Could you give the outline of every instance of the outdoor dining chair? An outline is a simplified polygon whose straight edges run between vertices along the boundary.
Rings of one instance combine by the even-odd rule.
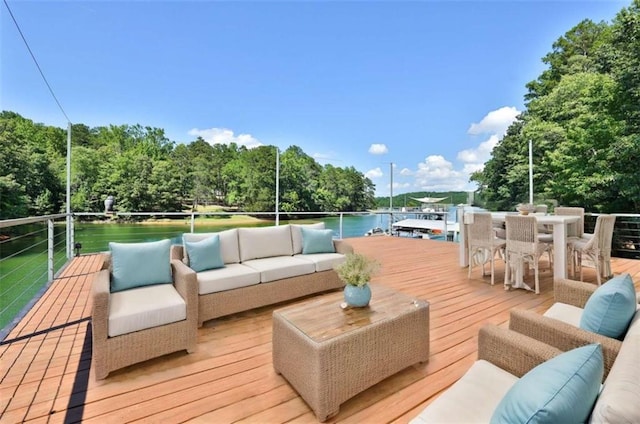
[[[601,284],[601,276],[604,272],[607,276],[611,273],[610,263],[612,235],[616,217],[612,215],[599,215],[597,218],[593,236],[588,238],[583,237],[570,239],[568,242],[568,247],[571,258],[571,268],[572,274],[575,278],[576,267],[580,268],[580,281],[583,281],[583,258],[589,259],[594,265],[596,270],[598,286]],[[602,269],[606,266],[606,272]]]
[[[584,233],[584,208],[580,207],[556,207],[554,211],[555,215],[574,216],[579,216],[580,218],[578,222],[569,224],[567,230],[567,235],[569,239],[577,237],[577,238],[581,238]]]
[[[522,271],[527,264],[534,269],[535,289],[535,293],[539,295],[539,259],[546,251],[548,255],[551,264],[552,256],[551,252],[552,244],[541,242],[538,236],[537,220],[535,216],[511,215],[505,216],[506,228],[505,269],[505,278],[504,282],[506,290],[510,285],[513,278],[516,282],[515,287],[530,289],[530,287],[518,280],[522,277]]]
[[[468,277],[470,280],[473,267],[476,265],[482,265],[482,275],[485,276],[485,266],[486,262],[490,262],[491,272],[491,285],[494,285],[495,261],[496,254],[504,249],[506,241],[496,237],[495,231],[490,213],[483,212],[470,214],[466,215],[468,240],[469,265],[468,270]]]

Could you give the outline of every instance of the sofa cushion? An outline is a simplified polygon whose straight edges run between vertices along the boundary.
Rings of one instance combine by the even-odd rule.
[[[544,316],[562,321],[575,327],[579,327],[581,318],[583,313],[583,309],[576,306],[563,303],[559,302],[556,302],[543,314]]]
[[[604,370],[602,349],[600,344],[589,344],[563,353],[535,367],[514,384],[497,407],[491,419],[491,423],[582,423],[587,421],[599,392]]]
[[[518,381],[517,377],[485,360],[478,360],[472,366],[460,379],[439,396],[411,421],[412,424],[419,424],[489,422],[495,409],[509,389]]]
[[[228,290],[254,285],[260,283],[260,272],[252,268],[242,264],[228,264],[223,268],[199,272],[197,273],[198,289],[199,294],[201,295]]]
[[[136,288],[118,292],[111,294],[109,305],[108,332],[109,337],[113,337],[175,322],[186,320],[186,303],[171,283]]]
[[[260,272],[260,279],[261,283],[266,283],[272,281],[308,274],[315,272],[315,263],[306,260],[289,256],[278,256],[280,257],[262,258],[243,262],[243,264],[255,269]]]
[[[638,366],[638,358],[640,358],[640,312],[635,313],[619,352],[605,382],[592,413],[591,422],[596,423],[640,423],[640,375],[640,366]]]
[[[242,262],[254,259],[274,257],[275,256],[292,256],[293,252],[290,225],[284,225],[282,226],[277,226],[250,228],[239,228],[238,232],[240,251],[240,258]]]
[[[183,234],[183,241],[196,242],[217,234],[220,238],[220,247],[224,264],[235,263],[240,263],[240,258],[238,242],[238,229],[231,229],[218,232],[200,233],[187,233]],[[185,264],[189,265],[189,259],[185,248]]]
[[[111,268],[110,291],[115,292],[148,285],[167,283],[172,283],[172,278],[170,260],[171,241],[167,239],[155,242],[133,243],[122,243],[110,242],[109,247],[111,254]]]
[[[199,241],[190,242],[185,240],[184,245],[189,258],[189,266],[196,272],[220,268],[224,267],[224,263],[222,258],[219,235],[214,235]]]
[[[318,223],[310,224],[290,224],[292,241],[293,253],[294,255],[302,253],[303,246],[303,242],[301,228],[321,229],[325,229],[325,225],[323,221]]]
[[[345,255],[337,253],[319,253],[315,254],[306,255],[304,254],[294,255],[294,258],[297,258],[312,262],[315,264],[315,271],[318,272],[330,270],[344,261],[346,257]]]
[[[622,274],[611,279],[596,289],[586,302],[580,323],[580,328],[603,335],[608,337],[622,339],[636,310],[636,296],[634,284],[629,274]]]
[[[333,231],[329,229],[312,229],[303,227],[301,230],[303,238],[303,254],[328,253],[335,253],[335,248],[333,242]]]

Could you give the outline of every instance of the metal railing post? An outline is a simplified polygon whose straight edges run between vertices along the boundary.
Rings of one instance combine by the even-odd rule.
[[[194,233],[195,219],[195,215],[192,211],[191,216],[190,225],[190,229],[191,233]]]
[[[339,238],[342,239],[343,237],[343,213],[340,213],[339,218]]]
[[[49,282],[53,281],[54,275],[54,222],[52,218],[47,220],[48,231],[47,236],[48,240],[47,259],[48,257],[47,265],[48,275],[47,277]]]

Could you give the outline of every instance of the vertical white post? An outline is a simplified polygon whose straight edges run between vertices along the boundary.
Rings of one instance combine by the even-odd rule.
[[[390,235],[392,231],[393,215],[393,162],[391,162],[390,165],[390,194],[389,198],[390,202],[389,226],[389,233]]]
[[[279,224],[279,182],[280,162],[279,149],[276,145],[276,176],[275,187],[276,185],[275,194],[275,225],[278,226]]]
[[[73,256],[73,249],[71,232],[72,228],[71,223],[72,219],[71,214],[71,192],[70,188],[71,182],[71,122],[68,122],[67,137],[67,145],[66,168],[66,218],[67,222],[66,231],[66,241],[67,259],[71,259]]]
[[[529,143],[529,203],[533,205],[533,167],[532,146],[532,141],[530,138]]]
[[[48,282],[53,281],[54,275],[54,223],[52,219],[47,220],[48,228],[48,248],[47,250],[48,264],[47,268],[48,272]]]

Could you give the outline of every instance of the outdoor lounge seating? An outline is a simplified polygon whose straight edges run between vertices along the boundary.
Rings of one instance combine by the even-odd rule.
[[[184,267],[176,266],[179,261],[170,261],[170,239],[158,242],[122,244],[110,243],[111,255],[105,255],[103,267],[94,280],[92,287],[93,306],[92,315],[92,355],[96,379],[104,379],[112,371],[150,359],[181,350],[194,351],[197,343],[197,289],[195,273]]]
[[[345,240],[332,240],[332,231],[324,228],[324,223],[304,225],[288,225],[232,229],[214,233],[188,233],[183,235],[184,245],[172,245],[171,258],[179,260],[178,267],[187,270],[195,269],[197,278],[198,327],[208,320],[325,291],[344,287],[333,267],[343,261],[346,253],[354,251]],[[207,257],[218,257],[211,263],[196,263],[194,254],[189,252],[190,247],[196,254],[204,248],[215,251]],[[213,243],[209,248],[206,243]]]
[[[597,290],[601,292],[606,290],[608,282],[599,287],[592,284],[569,280],[559,280],[555,282],[556,302],[543,317],[530,311],[516,310],[511,311],[510,329],[551,345],[563,351],[595,342],[602,344],[604,359],[604,385],[592,414],[591,422],[606,423],[640,423],[640,368],[638,364],[640,349],[640,309],[637,305],[637,293],[628,293],[624,299],[615,298],[616,304],[607,308],[613,315],[613,320],[601,321],[601,328],[606,328],[610,331],[614,324],[619,323],[620,311],[624,309],[636,308],[628,327],[618,339],[601,335],[578,327],[584,313]],[[615,278],[624,279],[631,277],[627,274]],[[630,307],[628,297],[632,302]]]
[[[602,376],[602,359],[600,346],[596,344],[565,353],[551,346],[510,330],[488,324],[480,329],[478,340],[478,359],[462,377],[425,408],[419,415],[412,420],[411,424],[474,423],[503,422],[507,423],[538,422],[536,418],[545,417],[547,422],[585,422],[592,408],[599,389]]]

